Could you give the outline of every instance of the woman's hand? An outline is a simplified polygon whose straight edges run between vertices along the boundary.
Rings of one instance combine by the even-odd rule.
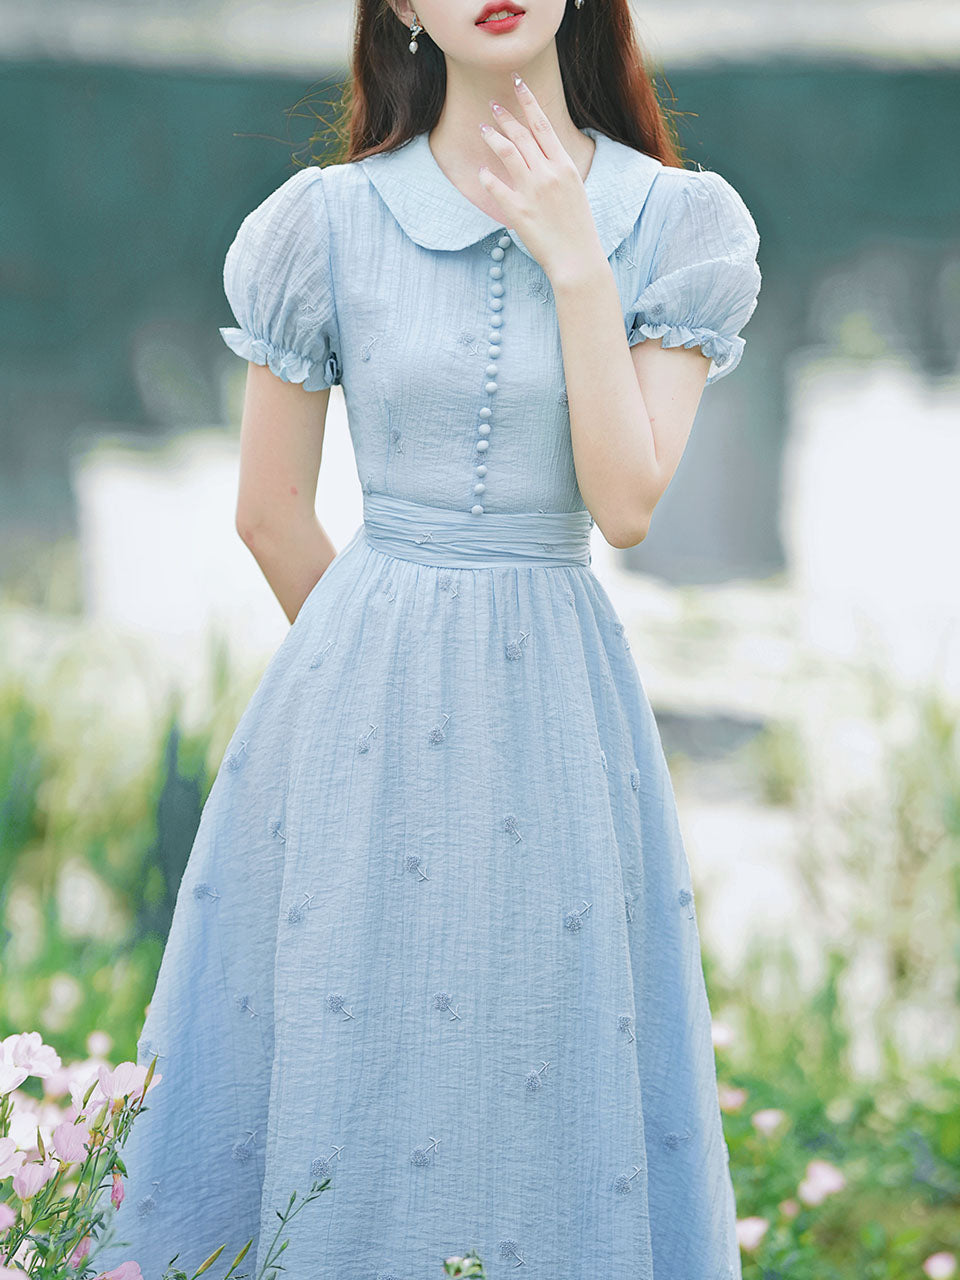
[[[524,82],[515,76],[516,96],[526,118],[526,125],[499,104],[490,103],[500,129],[481,124],[482,135],[512,178],[512,187],[482,165],[478,174],[482,185],[502,208],[504,225],[514,229],[551,280],[580,272],[589,260],[605,260],[584,184],[574,162],[558,138],[551,123]]]

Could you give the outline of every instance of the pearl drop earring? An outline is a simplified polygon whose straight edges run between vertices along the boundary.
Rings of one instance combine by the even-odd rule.
[[[408,47],[411,53],[415,54],[418,48],[417,37],[424,29],[420,23],[415,13],[410,27],[411,39]]]

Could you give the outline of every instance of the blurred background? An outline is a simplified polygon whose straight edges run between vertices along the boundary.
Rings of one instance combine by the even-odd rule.
[[[739,190],[758,223],[763,286],[738,372],[706,391],[685,457],[640,547],[614,552],[595,534],[594,567],[621,614],[668,753],[693,873],[746,1280],[960,1276],[960,370],[960,6],[929,0],[688,3],[634,8],[663,103],[675,116],[687,164],[718,170]],[[349,60],[353,5],[343,0],[0,0],[0,106],[4,126],[0,250],[0,1034],[37,1029],[67,1058],[131,1059],[203,802],[232,729],[288,624],[233,524],[244,364],[224,346],[216,329],[234,322],[222,292],[222,258],[243,216],[302,163],[322,159]],[[332,388],[317,511],[337,546],[359,525],[361,504],[340,389]]]

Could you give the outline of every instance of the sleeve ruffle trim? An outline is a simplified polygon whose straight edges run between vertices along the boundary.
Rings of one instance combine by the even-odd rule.
[[[265,365],[281,380],[292,383],[302,383],[306,391],[321,390],[341,382],[342,370],[337,352],[331,352],[324,360],[317,360],[280,347],[261,338],[256,337],[241,328],[220,328],[219,332],[227,346],[239,356],[258,365]]]
[[[693,328],[680,324],[643,322],[638,315],[629,328],[628,339],[630,347],[647,338],[662,338],[662,346],[667,349],[681,346],[688,348],[699,346],[703,354],[712,361],[706,381],[708,385],[733,371],[739,363],[745,348],[745,339],[739,335],[729,336],[707,328]]]

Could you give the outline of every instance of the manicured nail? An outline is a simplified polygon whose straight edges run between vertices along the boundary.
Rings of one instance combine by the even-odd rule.
[[[504,108],[497,102],[493,100],[490,100],[490,105],[494,113],[498,114],[502,114],[504,112]]]
[[[513,75],[515,86],[518,90],[528,91],[525,83],[518,73],[514,72]]]
[[[491,130],[491,126],[485,122],[484,122],[479,125],[481,133],[485,133]]]

